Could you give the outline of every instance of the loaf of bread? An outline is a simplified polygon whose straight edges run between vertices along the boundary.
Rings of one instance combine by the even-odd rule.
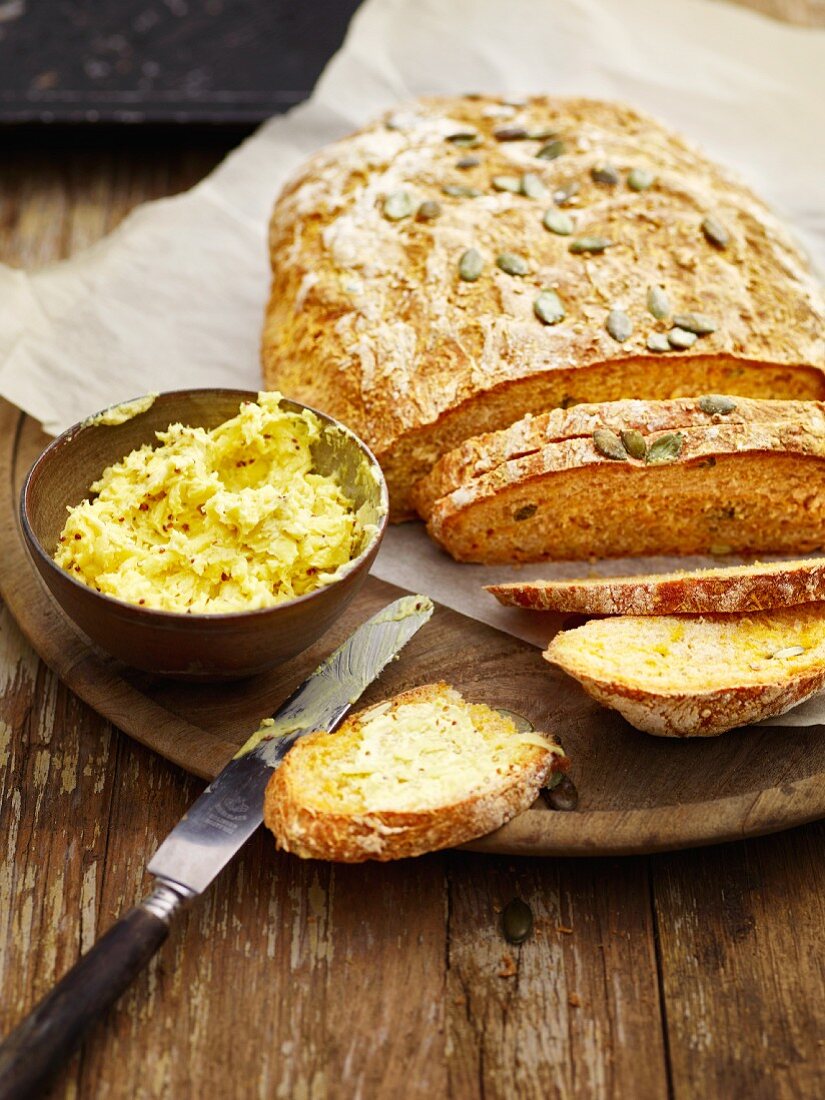
[[[266,385],[343,419],[371,445],[386,472],[395,519],[411,514],[410,490],[441,454],[477,434],[505,427],[526,414],[558,406],[625,398],[659,399],[710,392],[801,400],[825,398],[822,297],[805,259],[770,211],[745,187],[670,130],[624,105],[583,99],[532,98],[516,104],[483,95],[415,102],[316,154],[284,190],[272,214],[270,243],[273,278],[261,349]]]
[[[504,605],[534,610],[593,615],[651,615],[753,612],[825,600],[825,559],[807,559],[645,575],[543,580],[504,583],[485,587]]]
[[[396,859],[462,843],[492,831],[529,807],[554,771],[566,771],[567,759],[554,737],[518,730],[511,718],[482,704],[469,704],[451,687],[441,683],[415,688],[348,719],[336,733],[311,733],[297,742],[270,781],[266,791],[264,817],[279,846],[302,857],[349,862]]]
[[[825,437],[822,406],[815,404],[801,420],[794,405],[777,406],[773,419],[727,421],[725,414],[709,413],[705,422],[662,432],[663,410],[652,402],[636,409],[631,428],[619,429],[620,418],[608,410],[604,422],[614,426],[548,443],[529,453],[499,462],[479,460],[475,467],[487,471],[460,483],[435,501],[429,512],[428,531],[456,560],[491,563],[620,556],[747,553],[814,553],[825,547]],[[647,422],[657,425],[651,432],[643,429]],[[716,397],[713,408],[724,407]]]
[[[825,602],[747,614],[695,616],[620,617],[591,620],[577,629],[562,631],[553,639],[544,656],[576,678],[596,701],[621,713],[633,726],[652,734],[675,737],[716,735],[730,729],[780,715],[825,688]]]

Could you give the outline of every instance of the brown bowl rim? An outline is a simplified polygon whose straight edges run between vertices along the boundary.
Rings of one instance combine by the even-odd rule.
[[[252,616],[261,616],[310,602],[335,586],[363,566],[367,558],[377,550],[385,534],[389,519],[388,489],[382,469],[370,447],[349,427],[330,415],[282,394],[282,399],[301,409],[307,410],[329,425],[351,438],[359,447],[378,476],[379,506],[382,510],[380,520],[371,539],[357,557],[348,562],[334,580],[310,592],[267,607],[240,611],[205,613],[172,611],[141,606],[98,591],[75,578],[57,565],[33,530],[28,514],[28,494],[31,481],[37,469],[50,453],[61,443],[71,443],[76,434],[95,426],[95,418],[110,411],[152,395],[146,394],[116,402],[74,424],[52,440],[35,459],[25,477],[19,496],[19,516],[27,543],[56,575],[67,580],[81,591],[117,609],[125,609],[141,617],[154,618],[166,623],[203,622],[229,623]],[[195,393],[238,396],[240,400],[249,399],[256,400],[260,392],[223,387],[193,387],[159,392],[155,397],[176,397]]]

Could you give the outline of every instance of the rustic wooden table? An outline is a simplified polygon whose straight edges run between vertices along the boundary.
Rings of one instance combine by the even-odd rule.
[[[732,1098],[815,1097],[825,1095],[825,823],[762,839],[675,855],[607,860],[533,860],[446,853],[398,865],[347,868],[305,863],[275,853],[270,838],[259,835],[176,930],[159,958],[93,1036],[50,1095],[117,1098],[392,1097]],[[203,785],[129,740],[72,696],[34,655],[6,610],[0,606],[0,1030],[4,1034],[145,887],[144,861]],[[76,252],[109,231],[136,203],[190,186],[214,165],[237,138],[222,131],[5,132],[0,192],[0,260],[32,268]],[[518,893],[538,917],[535,936],[520,948],[510,949],[497,931],[500,907]],[[796,17],[805,3],[785,0]]]

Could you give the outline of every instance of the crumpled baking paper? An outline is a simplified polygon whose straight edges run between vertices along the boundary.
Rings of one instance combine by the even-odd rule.
[[[774,206],[795,231],[819,268],[825,270],[825,32],[788,26],[717,0],[451,0],[368,0],[355,17],[344,45],[325,71],[310,101],[264,125],[191,192],[140,206],[106,239],[69,261],[31,274],[0,266],[0,394],[40,420],[48,431],[57,432],[104,406],[157,389],[218,385],[259,386],[258,343],[268,279],[266,224],[276,194],[295,169],[318,147],[347,133],[398,101],[424,94],[481,91],[515,95],[544,92],[624,99],[672,125],[738,173]],[[429,593],[439,601],[537,644],[545,644],[559,617],[500,608],[479,586],[501,579],[661,570],[677,564],[662,560],[502,568],[456,565],[431,544],[418,523],[390,530],[374,571],[382,579]],[[772,724],[808,724],[825,721],[825,699],[819,697]],[[678,566],[711,564],[695,558]]]

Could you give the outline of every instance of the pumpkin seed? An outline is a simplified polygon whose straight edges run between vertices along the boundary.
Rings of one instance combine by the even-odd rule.
[[[722,250],[726,249],[730,241],[730,234],[724,225],[714,215],[709,215],[701,222],[701,229],[709,243]]]
[[[558,206],[564,206],[569,204],[578,194],[580,190],[580,185],[576,180],[570,181],[554,191],[552,196],[554,203]]]
[[[599,454],[612,460],[626,461],[627,453],[619,436],[611,430],[605,429],[595,429],[592,436],[594,447]]]
[[[519,177],[506,175],[497,175],[492,177],[491,184],[495,191],[504,191],[511,192],[517,194],[521,192],[521,180]]]
[[[432,200],[428,200],[421,203],[417,211],[416,216],[417,220],[426,221],[438,218],[442,212],[442,206],[436,201]]]
[[[675,461],[681,451],[684,439],[683,435],[679,432],[664,434],[651,443],[647,450],[646,463],[654,465],[665,464]]]
[[[460,169],[469,169],[477,166],[481,164],[481,158],[474,155],[470,155],[463,157],[456,161],[456,167]]]
[[[502,914],[502,929],[505,939],[511,944],[519,944],[525,941],[531,934],[534,922],[531,909],[522,899],[515,897],[505,907]]]
[[[649,312],[658,320],[664,320],[670,315],[671,307],[669,299],[663,288],[659,286],[650,286],[648,290],[647,299],[647,307]]]
[[[574,811],[578,805],[579,796],[576,786],[567,775],[563,775],[561,779],[553,789],[542,789],[542,795],[550,808],[557,811],[568,812]]]
[[[473,198],[481,196],[483,192],[475,187],[457,184],[446,184],[442,186],[442,193],[451,197],[468,198]]]
[[[500,142],[507,142],[524,140],[528,138],[528,131],[522,127],[505,127],[494,131],[493,137]]]
[[[535,300],[533,306],[534,312],[538,319],[547,325],[553,325],[563,320],[565,316],[564,306],[556,291],[551,289],[544,289]]]
[[[648,190],[655,182],[655,178],[651,173],[644,169],[640,168],[633,168],[627,177],[627,185],[629,189],[635,192],[640,192]]]
[[[666,334],[657,332],[649,333],[646,343],[647,349],[653,352],[660,353],[671,351],[671,345]]]
[[[594,182],[601,184],[612,186],[618,184],[619,180],[619,174],[615,167],[610,164],[602,164],[591,168],[590,175]]]
[[[617,309],[612,309],[609,313],[605,323],[606,330],[613,339],[620,343],[622,343],[629,339],[633,331],[633,324],[629,317],[624,311]]]
[[[457,146],[465,148],[472,148],[478,146],[481,142],[481,138],[479,134],[475,132],[466,131],[464,132],[458,132],[448,135],[445,140]]]
[[[463,253],[459,262],[459,275],[462,280],[472,282],[477,280],[480,276],[483,270],[484,262],[482,255],[474,248],[470,248]]]
[[[412,215],[416,209],[416,205],[410,193],[404,190],[400,190],[391,193],[385,197],[383,205],[383,214],[386,219],[393,221],[401,220]]]
[[[580,237],[570,243],[569,247],[569,251],[574,254],[598,254],[613,246],[613,242],[606,238],[597,236]]]
[[[556,159],[563,154],[566,150],[564,142],[558,139],[552,139],[541,147],[535,155],[540,159],[547,160],[552,160]]]
[[[636,429],[626,429],[621,432],[621,440],[627,453],[633,458],[640,460],[644,460],[647,452],[647,445],[644,437],[641,432]]]
[[[526,521],[536,514],[538,508],[537,504],[526,504],[515,511],[513,515],[514,521],[519,522]]]
[[[529,132],[527,136],[530,140],[545,141],[558,137],[558,132],[552,129],[544,129]]]
[[[668,342],[672,348],[679,350],[685,350],[693,346],[696,342],[697,338],[696,334],[677,327],[672,329],[667,335]]]
[[[510,252],[505,252],[498,255],[496,262],[499,269],[512,276],[523,276],[529,273],[529,266],[526,260],[520,255]]]
[[[770,656],[774,659],[785,659],[799,656],[806,652],[805,647],[798,645],[794,645],[779,650]]]
[[[544,215],[543,220],[543,224],[546,229],[558,235],[566,236],[572,234],[574,228],[574,224],[570,216],[560,211],[549,209]]]
[[[716,321],[706,315],[693,313],[688,313],[673,316],[673,326],[677,327],[700,336],[709,334],[715,332],[718,327]]]
[[[532,199],[543,199],[547,197],[548,191],[544,183],[539,176],[534,173],[528,172],[521,177],[521,190],[524,195]]]
[[[724,416],[729,414],[737,408],[736,402],[731,397],[720,395],[707,395],[700,398],[698,403],[701,410],[710,415],[720,415]]]

